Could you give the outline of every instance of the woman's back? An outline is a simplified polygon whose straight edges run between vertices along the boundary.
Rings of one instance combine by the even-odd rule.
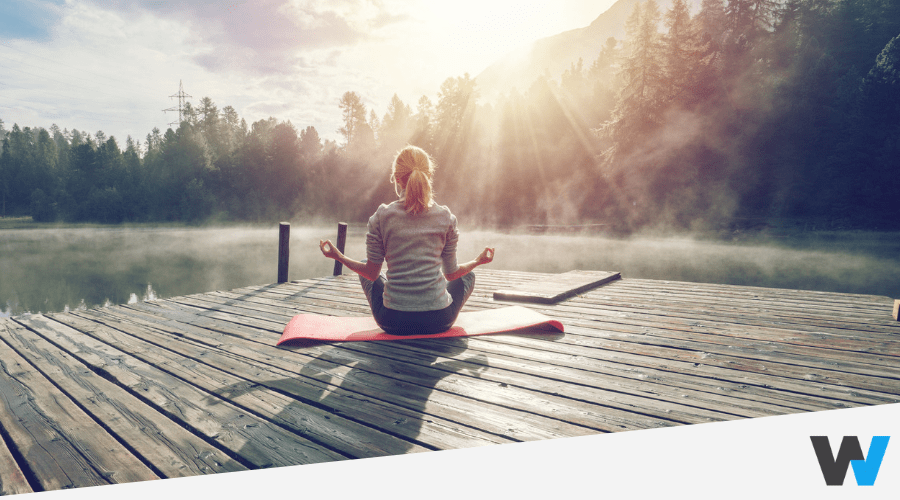
[[[384,299],[385,306],[400,311],[425,311],[441,309],[451,304],[451,298],[447,291],[445,273],[452,273],[458,268],[456,254],[458,237],[457,220],[447,207],[435,204],[422,212],[414,215],[407,212],[402,199],[387,205],[382,204],[369,220],[366,242],[368,261],[376,263],[387,262],[386,283]]]

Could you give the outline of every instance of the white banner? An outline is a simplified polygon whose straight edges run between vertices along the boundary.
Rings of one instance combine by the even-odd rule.
[[[397,499],[474,498],[644,498],[663,494],[667,498],[772,498],[900,498],[900,404],[887,405],[628,432],[438,452],[300,466],[43,493],[41,497],[86,498],[238,498],[257,500],[273,498],[358,498],[369,497]],[[830,447],[830,455],[816,451],[815,440]],[[826,485],[826,475],[842,480],[842,485]]]

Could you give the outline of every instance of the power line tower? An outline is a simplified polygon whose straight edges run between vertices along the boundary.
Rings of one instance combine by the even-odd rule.
[[[179,126],[183,120],[182,116],[185,102],[185,98],[189,98],[193,97],[184,92],[182,82],[180,79],[179,84],[179,89],[178,93],[168,97],[173,98],[178,98],[178,106],[162,110],[165,112],[172,111],[178,111],[179,115],[178,122],[174,122],[167,124],[171,126],[174,125]]]

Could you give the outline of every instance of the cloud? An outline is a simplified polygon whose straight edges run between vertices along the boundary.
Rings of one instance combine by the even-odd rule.
[[[442,81],[451,76],[478,72],[482,54],[459,41],[470,38],[474,12],[479,12],[480,25],[492,26],[479,0],[463,2],[467,10],[448,3],[419,0],[0,0],[0,22],[25,8],[37,14],[16,14],[17,19],[28,18],[36,27],[22,38],[0,32],[0,64],[5,77],[0,83],[0,113],[8,129],[13,124],[48,127],[54,123],[63,128],[91,131],[102,130],[123,142],[126,135],[141,139],[156,126],[164,130],[177,116],[163,111],[178,104],[168,96],[175,94],[181,81],[193,105],[202,97],[209,97],[221,108],[229,104],[249,123],[274,115],[279,120],[289,120],[299,128],[314,125],[323,138],[338,139],[341,120],[337,102],[346,90],[360,93],[368,109],[381,116],[394,93],[410,105],[427,93],[433,100]],[[489,39],[478,47],[493,46]]]
[[[380,1],[362,0],[346,0],[328,3],[315,0],[256,0],[252,1],[178,0],[173,1],[135,0],[94,1],[96,6],[128,13],[149,12],[155,16],[187,23],[194,36],[195,62],[203,68],[219,73],[237,70],[257,75],[288,74],[309,60],[304,55],[329,52],[371,40],[374,31],[404,20],[406,16],[392,14]]]

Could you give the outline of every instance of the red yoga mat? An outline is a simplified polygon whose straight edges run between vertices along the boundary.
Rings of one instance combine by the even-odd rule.
[[[340,341],[403,340],[426,338],[439,338],[469,336],[533,329],[548,333],[565,331],[562,323],[530,309],[520,306],[511,306],[494,309],[460,313],[454,326],[448,331],[429,335],[392,335],[383,331],[375,322],[371,316],[354,317],[329,316],[314,314],[299,314],[289,321],[277,345],[281,345],[294,341]]]

